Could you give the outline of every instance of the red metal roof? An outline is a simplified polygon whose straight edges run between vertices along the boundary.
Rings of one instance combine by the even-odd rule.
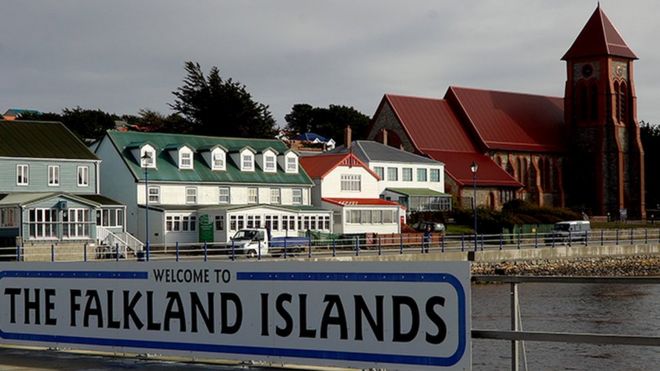
[[[378,206],[391,206],[404,207],[394,201],[390,201],[378,198],[322,198],[322,201],[338,205],[345,206],[354,206],[352,205],[361,206],[367,205]]]
[[[606,55],[637,59],[636,55],[632,51],[627,45],[617,30],[599,6],[598,6],[570,48],[562,58],[562,60],[566,60],[585,57],[602,56]]]
[[[510,187],[519,188],[524,186],[498,165],[489,157],[485,155],[477,153],[425,150],[424,152],[432,158],[445,163],[445,172],[453,179],[462,186],[471,185],[473,182],[473,175],[471,172],[470,167],[473,161],[477,163],[478,167],[476,182],[478,186],[487,186]]]
[[[386,94],[383,99],[387,101],[402,125],[402,126],[417,149],[426,148],[468,152],[476,149],[469,135],[463,128],[458,118],[446,100],[439,99],[405,96]]]
[[[535,152],[564,152],[564,107],[563,98],[517,93],[467,88],[457,87],[450,87],[444,97],[456,108],[458,115],[464,118],[464,122],[486,150],[495,150]],[[436,146],[434,149],[447,150]]]
[[[379,176],[369,168],[369,167],[350,152],[348,153],[319,155],[313,156],[304,156],[300,158],[300,164],[308,175],[312,178],[322,178],[338,166],[358,166],[365,169],[377,179],[380,180]]]

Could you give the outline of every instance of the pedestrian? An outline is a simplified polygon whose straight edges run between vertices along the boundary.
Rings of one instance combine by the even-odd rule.
[[[424,232],[423,238],[424,252],[428,254],[432,237],[431,226],[427,225]]]

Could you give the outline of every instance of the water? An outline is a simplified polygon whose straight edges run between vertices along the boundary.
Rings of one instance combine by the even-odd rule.
[[[518,286],[522,318],[522,329],[530,331],[540,331],[660,336],[660,285],[554,284],[529,283]],[[538,342],[526,342],[525,346],[528,370],[660,370],[660,347],[646,347],[615,345],[602,345]],[[472,285],[472,327],[476,329],[510,329],[510,284]],[[510,341],[473,339],[473,370],[501,370],[510,369]]]

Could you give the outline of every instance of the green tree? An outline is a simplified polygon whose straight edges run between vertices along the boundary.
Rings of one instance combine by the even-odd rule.
[[[133,119],[127,121],[137,126],[143,131],[152,132],[177,133],[191,133],[192,128],[189,122],[180,115],[175,113],[167,116],[164,115],[159,112],[147,109],[141,109],[139,112],[137,117],[131,118]]]
[[[100,139],[104,135],[106,130],[115,127],[115,120],[120,120],[119,116],[96,109],[84,109],[79,106],[75,108],[67,108],[63,109],[61,114],[55,113],[51,113],[31,114],[21,115],[20,119],[25,120],[58,121],[62,122],[68,128],[81,139],[85,141],[91,141]]]
[[[656,162],[660,157],[660,127],[641,120],[640,125],[640,138],[642,142],[644,153],[646,200],[647,208],[653,209],[657,209],[657,205],[660,204],[660,175]],[[654,215],[656,218],[660,218],[660,215]]]
[[[337,143],[342,143],[344,136],[344,129],[349,125],[351,126],[353,139],[360,139],[366,137],[370,120],[369,116],[363,114],[352,107],[337,105],[331,105],[327,108],[319,107],[313,107],[308,104],[297,104],[292,107],[291,112],[284,117],[287,122],[287,129],[297,134],[312,132],[329,138],[333,138]]]
[[[169,106],[191,123],[191,132],[204,135],[240,137],[253,137],[270,138],[275,135],[275,121],[269,111],[268,106],[254,101],[246,86],[231,79],[223,80],[217,67],[212,67],[207,78],[203,73],[199,64],[189,61],[185,65],[186,76],[183,81],[183,85],[173,92],[176,100]]]

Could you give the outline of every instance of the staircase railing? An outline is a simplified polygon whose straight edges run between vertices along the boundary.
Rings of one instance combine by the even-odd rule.
[[[115,233],[106,228],[101,226],[97,226],[97,240],[100,245],[106,245],[114,248],[118,245],[119,249],[119,253],[124,255],[126,258],[127,253],[131,252],[134,254],[139,251],[143,251],[143,243],[129,233],[123,232]]]

